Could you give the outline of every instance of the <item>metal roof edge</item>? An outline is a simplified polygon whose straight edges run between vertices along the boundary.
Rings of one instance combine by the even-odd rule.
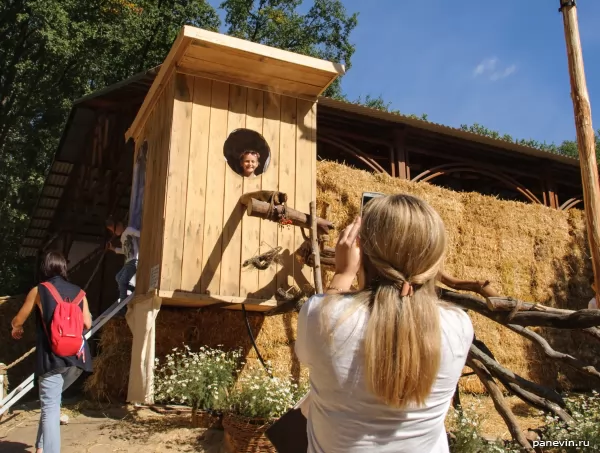
[[[426,130],[491,146],[531,156],[553,160],[568,165],[579,167],[579,160],[574,158],[504,140],[496,139],[460,129],[435,123],[401,114],[387,112],[362,105],[321,96],[317,99],[319,104],[332,108],[387,121],[404,124],[417,128]]]
[[[159,70],[161,65],[159,65],[144,71],[140,72],[126,79],[92,92],[82,97],[77,99],[73,102],[73,106],[96,98],[103,95],[111,92],[117,89],[128,85],[131,83],[141,80],[147,76],[151,76],[155,77]]]

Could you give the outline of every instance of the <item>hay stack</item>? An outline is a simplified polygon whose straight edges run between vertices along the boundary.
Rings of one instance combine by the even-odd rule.
[[[317,169],[319,215],[333,222],[339,230],[349,223],[358,214],[362,192],[410,193],[425,199],[439,212],[445,223],[449,237],[449,246],[445,269],[453,276],[463,279],[489,279],[493,287],[503,294],[560,308],[578,309],[586,307],[587,302],[593,295],[587,283],[592,267],[587,257],[584,214],[577,210],[562,212],[539,205],[505,201],[473,193],[459,193],[424,183],[416,183],[358,170],[337,163],[319,162]],[[174,348],[185,343],[191,347],[223,345],[227,348],[242,347],[251,361],[257,359],[247,335],[242,313],[224,310],[163,308],[157,317],[156,356],[162,357]],[[547,359],[535,347],[522,337],[477,314],[471,314],[477,336],[489,346],[499,362],[522,376],[551,387],[572,387],[591,388],[589,380]],[[94,375],[88,380],[86,388],[91,395],[99,399],[125,399],[131,340],[131,335],[124,321],[117,320],[105,325],[100,344],[101,355],[96,359]],[[296,314],[267,317],[259,314],[248,314],[260,352],[281,373],[303,374],[293,354],[293,343],[296,336]],[[579,334],[546,330],[543,334],[555,349],[571,353],[597,366],[600,350]],[[461,390],[471,392],[484,392],[480,382],[475,376],[461,379]],[[307,213],[308,207],[293,206]],[[329,245],[335,245],[335,231]],[[323,279],[326,286],[330,274]]]
[[[362,192],[407,193],[423,198],[438,212],[444,221],[449,238],[448,254],[444,265],[447,273],[464,280],[489,279],[493,288],[505,295],[554,307],[577,310],[587,307],[587,302],[594,296],[587,282],[592,271],[588,256],[584,214],[581,210],[560,211],[543,206],[502,200],[474,193],[459,193],[425,183],[417,183],[354,169],[333,162],[320,162],[317,168],[318,200],[321,215],[328,211],[328,218],[339,230],[352,221],[359,212]],[[477,337],[488,345],[500,363],[523,376],[550,387],[582,388],[589,389],[592,382],[546,358],[540,351],[524,338],[477,314],[471,314]],[[579,333],[544,329],[543,334],[555,349],[572,354],[598,366],[600,349],[596,344],[591,344]],[[466,391],[482,392],[483,388],[476,376],[461,379],[461,388]],[[329,245],[334,246],[336,238],[334,234]]]
[[[161,358],[176,348],[185,345],[196,350],[201,346],[215,347],[220,346],[226,350],[241,348],[249,364],[258,360],[247,334],[243,312],[215,309],[189,309],[169,307],[162,307],[156,319],[156,357]],[[85,389],[90,396],[101,401],[124,401],[126,397],[131,349],[132,335],[124,319],[115,319],[108,322],[103,328],[99,345],[99,354],[94,363],[94,372],[86,382]],[[259,351],[265,361],[270,361],[277,375],[291,374],[296,378],[307,377],[306,370],[301,370],[293,351],[294,342],[296,337],[296,327],[297,313],[290,313],[279,316],[269,317],[249,312],[248,317]]]

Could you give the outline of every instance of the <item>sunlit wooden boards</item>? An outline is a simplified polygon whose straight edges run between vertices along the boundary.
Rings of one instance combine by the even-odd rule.
[[[126,140],[133,138],[137,140],[141,131],[172,73],[176,71],[199,77],[306,100],[314,101],[334,80],[346,71],[343,65],[279,49],[191,26],[184,26],[181,30],[164,61],[150,90],[126,135]]]
[[[146,123],[141,136],[135,146],[141,146],[145,140],[148,145],[147,154],[146,177],[145,183],[140,241],[140,252],[136,278],[136,295],[145,294],[154,289],[158,289],[162,259],[166,186],[174,102],[175,77],[171,77],[165,84],[163,94],[157,102]]]
[[[273,299],[277,288],[301,287],[312,282],[312,271],[294,258],[295,252],[304,240],[299,229],[248,216],[239,201],[242,194],[259,190],[283,191],[288,194],[290,206],[307,212],[316,192],[314,168],[316,164],[315,133],[315,106],[312,102],[179,73],[173,76],[172,87],[150,118],[161,122],[160,107],[168,104],[166,97],[172,93],[172,116],[165,115],[167,124],[148,122],[149,157],[147,195],[144,202],[144,221],[157,226],[145,229],[138,276],[142,291],[149,290],[150,272],[154,265],[160,264],[159,294],[177,296],[177,304],[207,305],[207,295],[237,301],[248,300],[251,305],[259,305],[256,301]],[[258,132],[266,141],[270,151],[269,166],[263,174],[254,178],[245,178],[231,169],[223,155],[223,145],[229,134],[242,127]],[[245,261],[278,246],[283,248],[282,261],[264,270],[242,265]],[[153,145],[161,131],[168,131],[164,139],[170,146]],[[155,202],[161,196],[163,204]]]
[[[309,205],[316,197],[316,97],[344,70],[339,65],[190,27],[184,27],[169,54],[126,136],[135,139],[137,149],[144,140],[148,141],[148,160],[143,208],[143,222],[136,294],[156,293],[166,305],[198,306],[217,304],[233,309],[244,302],[249,310],[263,311],[275,305],[274,297],[278,289],[303,288],[313,284],[312,270],[299,262],[294,256],[305,240],[300,229],[248,216],[238,199],[245,193],[266,190],[285,192],[288,196],[288,206],[309,213]],[[241,148],[226,157],[223,150],[230,134],[241,130],[254,131],[269,150],[268,167],[256,177],[243,177],[237,165]],[[281,259],[266,269],[259,270],[243,263],[276,247],[282,247]],[[268,156],[261,155],[264,164]]]

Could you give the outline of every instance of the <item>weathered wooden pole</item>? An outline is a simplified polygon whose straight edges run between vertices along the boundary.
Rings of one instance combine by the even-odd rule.
[[[596,154],[595,134],[592,124],[590,100],[587,89],[578,23],[576,4],[575,0],[559,0],[564,26],[571,87],[571,95],[573,103],[584,198],[588,238],[593,267],[596,288],[600,291],[600,190]]]
[[[314,278],[316,294],[323,294],[322,273],[320,261],[320,249],[318,241],[317,214],[316,216],[316,202],[312,201],[310,203],[310,215],[311,225],[310,234],[312,250],[314,262]]]

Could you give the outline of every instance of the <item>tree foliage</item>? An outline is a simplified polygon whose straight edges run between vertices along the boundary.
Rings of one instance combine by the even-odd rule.
[[[298,12],[303,0],[224,0],[220,5],[226,12],[225,21],[227,33],[236,37],[294,52],[344,64],[348,70],[351,66],[351,58],[355,51],[355,47],[350,41],[350,34],[357,25],[357,13],[348,15],[340,0],[315,0],[311,8],[304,14]],[[323,95],[332,97],[342,97],[339,78]]]
[[[182,26],[188,24],[217,31],[222,25],[216,10],[206,0],[5,0],[0,3],[0,249],[0,295],[25,290],[32,281],[31,263],[18,256],[19,247],[46,173],[59,141],[73,101],[91,92],[124,79],[161,63]],[[314,0],[307,13],[300,13],[301,0],[226,0],[219,6],[225,11],[225,24],[228,33],[281,48],[329,59],[350,65],[354,49],[348,37],[357,23],[356,15],[348,15],[340,0]],[[340,91],[337,85],[328,92],[331,96]]]

